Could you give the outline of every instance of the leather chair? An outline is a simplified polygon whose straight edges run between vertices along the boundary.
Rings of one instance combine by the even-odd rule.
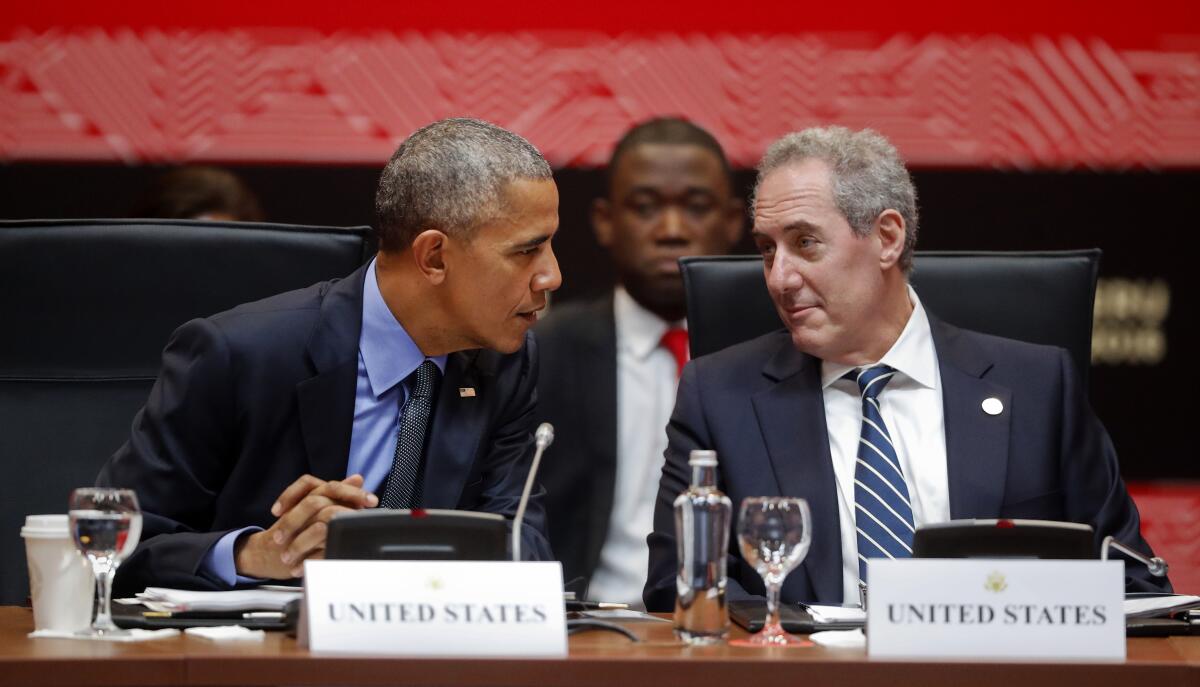
[[[1063,347],[1070,352],[1086,385],[1090,363],[1094,300],[1101,250],[1089,249],[1073,251],[1033,252],[917,252],[910,281],[928,311],[955,326],[1020,340]],[[691,352],[695,358],[783,327],[766,289],[761,260],[758,256],[682,257],[681,262],[686,296]]]
[[[165,220],[0,221],[0,422],[0,466],[5,484],[0,526],[4,555],[0,556],[0,604],[24,603],[28,595],[27,570],[19,530],[27,513],[64,513],[71,488],[93,484],[102,463],[127,439],[134,414],[145,401],[159,368],[161,351],[172,331],[186,320],[219,312],[238,304],[351,273],[371,255],[370,229]]]

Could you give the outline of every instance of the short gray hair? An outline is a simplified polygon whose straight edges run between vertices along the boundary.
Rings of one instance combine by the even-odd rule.
[[[817,158],[829,165],[831,189],[835,205],[856,233],[863,237],[870,233],[878,216],[884,211],[890,209],[897,211],[905,221],[906,231],[905,244],[899,259],[900,268],[906,273],[911,272],[918,227],[918,212],[915,186],[897,150],[885,137],[871,129],[852,131],[843,127],[831,126],[811,128],[785,135],[770,145],[758,167],[758,173],[751,204],[752,213],[762,180],[771,172],[781,167]]]
[[[552,170],[540,152],[524,138],[491,123],[469,118],[453,118],[432,123],[416,131],[398,147],[381,174],[375,202],[380,250],[401,251],[409,247],[416,236],[424,230],[434,229],[469,240],[475,229],[498,216],[503,210],[505,188],[511,181],[552,179]]]

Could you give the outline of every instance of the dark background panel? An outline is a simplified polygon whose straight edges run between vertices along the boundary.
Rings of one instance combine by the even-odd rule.
[[[1116,173],[925,170],[915,172],[921,209],[920,249],[1038,250],[1098,247],[1104,250],[1101,278],[1162,279],[1171,289],[1170,313],[1165,321],[1166,355],[1158,364],[1096,365],[1092,372],[1092,400],[1121,454],[1124,474],[1130,479],[1200,478],[1200,459],[1181,429],[1187,428],[1185,393],[1198,379],[1185,361],[1200,342],[1186,320],[1196,310],[1198,289],[1191,278],[1194,256],[1200,252],[1200,238],[1190,225],[1200,213],[1200,171]],[[149,166],[15,164],[0,166],[0,218],[127,217],[152,178],[164,168]],[[372,220],[372,202],[379,169],[362,167],[280,166],[232,166],[259,195],[268,221],[332,225],[370,224]],[[598,293],[610,285],[613,271],[591,233],[588,217],[591,200],[603,190],[603,176],[595,169],[563,169],[556,173],[561,195],[561,232],[554,242],[564,274],[564,285],[556,297],[566,300]],[[737,186],[746,192],[754,176],[748,170],[737,173]]]

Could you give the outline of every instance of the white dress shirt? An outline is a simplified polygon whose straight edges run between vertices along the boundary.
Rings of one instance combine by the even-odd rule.
[[[908,288],[913,311],[900,336],[879,362],[897,370],[878,398],[882,415],[898,455],[911,501],[915,526],[950,520],[943,403],[939,366],[927,316],[914,290]],[[856,381],[841,379],[852,367],[822,361],[823,397],[831,455],[837,485],[843,571],[843,599],[847,604],[857,600],[859,574],[854,502],[854,476],[862,421],[861,398]]]
[[[614,498],[605,541],[602,546],[598,565],[592,576],[588,592],[589,599],[628,603],[635,608],[643,608],[641,596],[645,584],[648,565],[647,535],[653,530],[653,514],[667,441],[665,429],[673,409],[677,388],[677,364],[673,354],[659,343],[671,326],[683,326],[683,323],[668,323],[640,305],[622,288],[618,287],[614,294],[617,367],[617,463]]]

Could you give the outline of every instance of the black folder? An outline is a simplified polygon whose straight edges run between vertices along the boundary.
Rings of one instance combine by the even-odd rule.
[[[154,612],[141,604],[125,604],[113,603],[112,608],[113,622],[119,627],[127,629],[143,629],[154,630],[167,628],[182,629],[193,627],[206,627],[238,625],[251,629],[276,630],[288,629],[289,620],[283,612],[275,617],[244,617],[244,613],[253,613],[257,611],[192,611],[163,614]]]
[[[780,613],[782,626],[787,632],[795,634],[809,634],[817,631],[855,629],[862,627],[862,623],[854,621],[817,623],[801,604],[781,604]],[[731,620],[751,633],[761,631],[765,623],[766,612],[766,602],[761,600],[736,600],[728,603]]]

